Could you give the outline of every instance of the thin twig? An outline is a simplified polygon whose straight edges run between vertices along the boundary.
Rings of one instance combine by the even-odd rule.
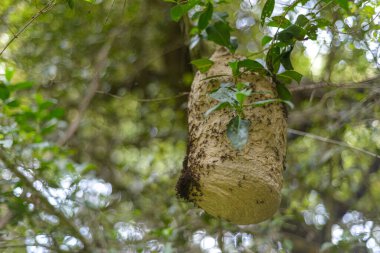
[[[188,92],[184,92],[182,93],[181,93],[175,96],[159,98],[147,99],[139,99],[136,101],[141,102],[158,102],[163,101],[170,100],[184,96],[186,96],[190,93]]]
[[[380,155],[361,148],[356,147],[348,144],[344,142],[331,139],[313,134],[294,129],[288,128],[288,133],[294,134],[296,135],[303,136],[317,140],[332,144],[347,148],[352,149],[371,156],[376,158],[380,158]]]
[[[366,80],[360,82],[344,84],[345,83],[336,84],[325,82],[307,85],[293,85],[289,87],[289,90],[293,92],[309,90],[313,90],[323,88],[373,88],[376,84],[377,86],[375,87],[380,87],[380,76],[376,76],[376,77]]]
[[[296,86],[291,86],[290,85],[289,90],[293,92],[308,90],[313,90],[323,88],[372,88],[374,84],[379,84],[378,81],[380,81],[380,76],[360,82],[356,83],[342,84],[320,83],[308,85]],[[173,99],[184,96],[189,95],[189,92],[184,92],[175,96],[159,98],[147,99],[139,99],[136,101],[141,102],[159,102]],[[107,95],[110,95],[117,98],[121,98],[118,96],[104,93]],[[213,78],[216,78],[221,76],[213,76]],[[223,76],[230,76],[228,75],[220,75]],[[101,92],[96,92],[99,93],[103,93]],[[205,80],[207,79],[202,79]]]
[[[62,137],[58,140],[57,145],[64,145],[75,133],[79,127],[81,119],[83,118],[84,114],[90,103],[92,99],[95,95],[100,85],[101,73],[106,69],[107,58],[113,42],[117,34],[115,29],[110,35],[108,40],[103,46],[100,50],[96,58],[96,62],[94,74],[93,78],[89,86],[85,91],[85,95],[79,107],[78,112],[75,117],[71,122],[67,130]]]
[[[8,47],[25,31],[35,20],[55,6],[55,0],[51,0],[39,11],[34,15],[32,17],[18,32],[16,32],[10,40],[1,51],[0,53],[0,57]]]
[[[115,0],[113,0],[109,11],[108,11],[105,21],[103,25],[103,29],[104,27],[107,23],[109,19],[110,15],[111,12],[114,6],[115,2]]]

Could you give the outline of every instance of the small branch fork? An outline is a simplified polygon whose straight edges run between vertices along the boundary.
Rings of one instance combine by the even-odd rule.
[[[1,51],[0,53],[0,57],[8,47],[25,31],[34,21],[54,7],[56,4],[55,0],[51,0],[40,10],[34,15],[31,18],[20,30],[16,32],[10,40],[4,47]]]

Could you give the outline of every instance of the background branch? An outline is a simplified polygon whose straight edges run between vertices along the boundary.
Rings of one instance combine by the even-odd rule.
[[[334,84],[332,83],[324,82],[312,84],[306,85],[308,84],[298,85],[293,85],[289,87],[289,90],[293,92],[309,90],[312,90],[324,88],[367,88],[380,87],[380,76],[376,76],[376,77],[359,82],[353,83],[355,82],[349,83]]]
[[[328,143],[334,144],[340,146],[358,151],[365,154],[372,156],[376,158],[380,158],[380,155],[358,147],[352,146],[344,142],[331,139],[313,134],[297,130],[289,128],[288,129],[288,133],[303,136],[310,138]]]
[[[71,122],[67,130],[62,137],[57,141],[58,145],[63,145],[74,135],[78,128],[81,120],[92,99],[95,95],[100,85],[101,74],[106,68],[108,55],[111,48],[113,42],[118,32],[115,30],[110,33],[110,35],[108,40],[100,50],[96,58],[95,70],[94,71],[94,76],[89,86],[85,89],[85,94],[82,101],[79,106],[78,112],[74,118]]]
[[[16,32],[10,40],[1,51],[0,53],[0,57],[8,47],[25,31],[35,20],[48,11],[56,5],[55,0],[51,0],[39,11],[34,15],[32,17],[18,32]]]

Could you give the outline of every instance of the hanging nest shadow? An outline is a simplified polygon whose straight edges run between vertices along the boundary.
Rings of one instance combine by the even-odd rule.
[[[222,218],[236,224],[251,224],[258,223],[271,217],[277,210],[281,200],[282,174],[286,152],[286,115],[284,105],[279,103],[274,103],[259,107],[246,107],[244,116],[251,121],[248,143],[241,151],[233,149],[226,135],[226,127],[230,119],[234,117],[234,113],[226,109],[215,112],[206,118],[203,113],[218,103],[207,95],[213,90],[219,87],[222,82],[233,82],[228,62],[242,58],[230,55],[226,50],[219,48],[210,59],[215,63],[205,74],[197,73],[193,82],[188,104],[188,113],[189,135],[187,155],[184,161],[182,172],[177,184],[176,189],[179,196],[194,203],[213,216]],[[246,73],[239,77],[239,82],[249,82],[254,93],[245,102],[249,104],[254,102],[272,98],[276,95],[275,87],[270,78],[261,76],[256,73]]]

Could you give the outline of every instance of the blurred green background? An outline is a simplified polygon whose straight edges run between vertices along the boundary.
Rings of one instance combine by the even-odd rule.
[[[321,10],[320,15],[333,23],[332,27],[318,31],[318,40],[298,43],[292,57],[294,68],[305,76],[301,85],[344,84],[348,86],[315,89],[292,86],[295,108],[289,112],[288,152],[281,208],[272,219],[256,225],[238,226],[211,217],[176,197],[174,189],[186,150],[187,126],[186,112],[187,98],[194,72],[189,62],[198,56],[209,57],[216,46],[197,37],[189,38],[185,23],[170,21],[171,4],[160,0],[98,0],[91,2],[76,0],[72,9],[65,1],[55,1],[43,15],[39,15],[6,49],[0,59],[0,219],[0,252],[7,252],[249,252],[380,252],[380,65],[379,1],[349,1],[349,12],[344,11],[335,3]],[[240,40],[238,54],[260,56],[262,36],[273,33],[273,28],[262,28],[259,23],[263,2],[244,0],[220,5],[219,11],[228,11],[230,24],[236,28],[232,34]],[[50,1],[30,0],[2,0],[0,7],[0,49],[4,47]],[[290,19],[309,11],[316,1],[311,2],[288,14]],[[275,12],[290,4],[286,1],[277,1]]]

